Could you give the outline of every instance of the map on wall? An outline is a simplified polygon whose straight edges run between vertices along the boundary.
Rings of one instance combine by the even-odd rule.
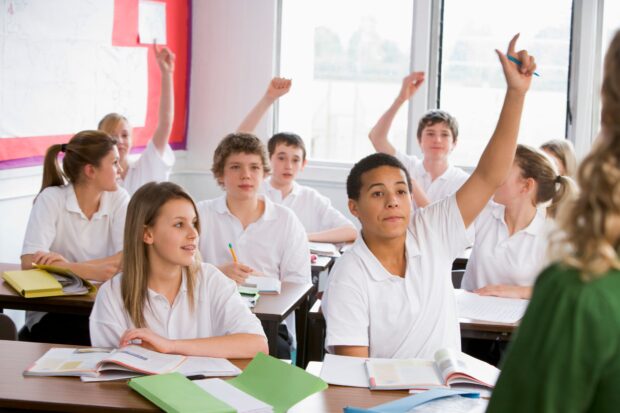
[[[86,129],[95,129],[100,119],[109,112],[118,112],[127,117],[134,128],[134,144],[138,150],[145,145],[156,127],[161,78],[151,45],[139,43],[138,32],[139,0],[0,0],[0,169],[40,164],[48,145],[59,142],[65,142],[76,132]],[[186,130],[190,7],[188,0],[170,1],[161,1],[166,7],[167,44],[176,56],[174,81],[175,89],[175,115],[171,143],[176,148],[184,147]]]

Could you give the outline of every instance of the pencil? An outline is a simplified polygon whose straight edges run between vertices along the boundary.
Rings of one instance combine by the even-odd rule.
[[[237,263],[238,262],[237,257],[231,243],[229,243],[228,246],[233,259],[233,262]]]

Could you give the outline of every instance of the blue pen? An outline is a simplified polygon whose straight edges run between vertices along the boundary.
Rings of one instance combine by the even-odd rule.
[[[522,64],[522,62],[516,58],[510,55],[507,55],[508,59],[513,62],[519,66],[523,65]],[[532,73],[536,76],[540,77],[540,75],[536,72]]]

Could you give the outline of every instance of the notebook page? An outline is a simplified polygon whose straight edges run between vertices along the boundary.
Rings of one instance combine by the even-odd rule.
[[[458,309],[458,316],[460,317],[483,321],[514,324],[522,318],[529,302],[528,300],[486,296],[483,296],[463,290],[457,290],[456,293]]]

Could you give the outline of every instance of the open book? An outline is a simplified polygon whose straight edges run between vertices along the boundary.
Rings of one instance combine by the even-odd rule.
[[[71,295],[85,295],[96,291],[95,287],[87,281],[81,278],[68,269],[46,265],[40,265],[34,264],[35,269],[25,270],[8,271],[4,272],[3,277],[19,294],[26,298]]]
[[[85,381],[101,381],[125,379],[147,374],[161,374],[175,371],[187,376],[231,376],[238,375],[241,371],[227,360],[205,357],[190,357],[158,353],[136,345],[132,345],[117,349],[91,348],[52,348],[23,373],[27,376],[79,376]]]
[[[434,356],[434,360],[414,359],[369,359],[331,355],[326,355],[321,372],[321,377],[330,384],[358,387],[365,387],[378,390],[414,389],[446,388],[456,384],[468,384],[493,388],[500,372],[496,367],[461,352],[450,349],[439,349]]]

